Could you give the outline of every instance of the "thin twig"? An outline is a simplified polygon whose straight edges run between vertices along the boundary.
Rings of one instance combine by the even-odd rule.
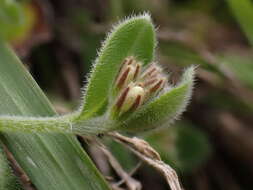
[[[129,190],[141,190],[142,186],[141,183],[133,178],[126,172],[124,170],[120,164],[106,147],[102,144],[98,142],[96,144],[105,155],[107,157],[110,164],[118,175],[120,176],[125,183]],[[119,185],[118,183],[113,185],[114,187],[117,186],[121,185],[121,182]]]
[[[141,139],[135,137],[133,138],[126,137],[117,133],[108,133],[108,135],[112,137],[118,142],[124,145],[136,155],[145,162],[153,167],[163,174],[172,190],[182,190],[182,189],[179,182],[178,177],[175,171],[168,165],[164,163],[161,159],[159,154],[145,141]]]
[[[134,172],[135,174],[136,172],[140,167],[142,164],[142,162],[139,162],[128,174],[129,176],[133,176]],[[123,179],[118,182],[114,184],[118,186],[119,186],[123,184],[124,182],[125,184],[125,180]]]

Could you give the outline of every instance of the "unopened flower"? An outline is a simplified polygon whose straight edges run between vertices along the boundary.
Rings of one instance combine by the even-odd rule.
[[[121,114],[129,110],[133,110],[138,108],[143,102],[145,95],[145,90],[141,86],[134,84],[136,83],[131,83],[130,85],[123,90],[122,91],[119,96],[116,103],[116,108],[121,112],[118,114]]]
[[[161,67],[154,63],[148,66],[143,68],[142,63],[137,61],[133,56],[125,58],[122,64],[120,70],[117,76],[114,84],[116,91],[116,100],[113,107],[113,116],[120,116],[125,113],[130,111],[133,112],[143,104],[156,95],[166,86],[167,80],[166,76],[163,72]]]
[[[138,62],[131,56],[131,57],[126,58],[123,62],[116,81],[115,84],[116,89],[119,90],[123,89],[125,87],[132,81],[136,79],[140,71],[141,66],[142,65]]]
[[[156,40],[155,33],[155,28],[148,13],[127,19],[114,28],[111,33],[104,42],[98,57],[96,60],[90,76],[88,85],[86,89],[83,103],[80,109],[79,115],[76,120],[89,122],[84,124],[94,131],[102,132],[116,130],[131,131],[142,131],[168,125],[180,116],[185,109],[190,99],[194,82],[195,67],[190,67],[185,70],[180,81],[175,85],[168,83],[168,75],[163,71],[162,67],[152,61],[154,57]]]

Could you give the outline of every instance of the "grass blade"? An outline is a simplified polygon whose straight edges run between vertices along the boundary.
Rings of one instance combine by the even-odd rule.
[[[74,136],[54,134],[39,134],[5,133],[1,133],[1,139],[30,178],[37,188],[39,190],[109,190],[108,186],[87,155],[82,149]],[[4,44],[0,42],[0,114],[17,115],[42,116],[51,116],[56,114],[49,102],[35,82],[10,49]]]

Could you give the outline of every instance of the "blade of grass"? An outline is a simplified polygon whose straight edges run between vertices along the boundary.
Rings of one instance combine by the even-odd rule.
[[[50,134],[1,133],[1,139],[27,174],[38,190],[109,190],[108,186],[87,155],[82,149],[75,137],[70,135]],[[35,82],[19,61],[15,55],[5,44],[0,42],[0,114],[11,115],[47,116],[51,116],[56,114],[49,102]]]
[[[253,2],[249,0],[227,0],[228,4],[230,7],[232,11],[232,12],[236,18],[251,44],[253,47]]]

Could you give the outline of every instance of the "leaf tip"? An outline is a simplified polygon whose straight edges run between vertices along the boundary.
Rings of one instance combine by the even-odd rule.
[[[181,88],[179,87],[185,88],[185,91],[183,100],[178,108],[176,113],[175,114],[174,118],[172,118],[169,122],[169,123],[173,123],[175,120],[179,120],[183,112],[185,112],[186,109],[190,102],[192,95],[194,87],[195,81],[195,71],[197,67],[198,66],[191,66],[187,68],[186,68],[183,74],[181,81],[175,88]]]

